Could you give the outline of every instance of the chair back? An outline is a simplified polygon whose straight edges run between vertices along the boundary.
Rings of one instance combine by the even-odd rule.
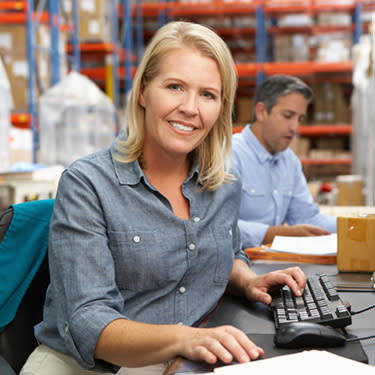
[[[34,201],[11,205],[0,217],[0,280],[4,280],[0,284],[0,355],[5,359],[15,372],[18,374],[24,363],[37,344],[34,334],[34,325],[42,320],[44,300],[49,281],[49,274],[47,254],[49,223],[52,214],[54,199]]]

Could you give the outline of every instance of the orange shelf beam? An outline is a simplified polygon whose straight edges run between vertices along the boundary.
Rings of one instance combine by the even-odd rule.
[[[0,2],[0,10],[5,10],[12,11],[10,10],[21,11],[25,11],[27,8],[27,1],[2,1],[4,2]]]
[[[244,126],[236,126],[232,127],[232,134],[238,133],[242,132],[242,131],[244,128]]]
[[[111,53],[114,51],[115,47],[113,43],[81,43],[79,46],[80,51],[83,53]],[[67,46],[67,52],[71,53],[72,51],[73,53],[73,47],[70,43]]]
[[[337,158],[321,159],[301,158],[300,158],[302,165],[350,165],[352,162],[352,158]]]
[[[298,131],[300,135],[306,136],[335,135],[350,135],[352,132],[352,126],[350,125],[304,125],[299,127]]]
[[[85,75],[91,79],[95,81],[104,81],[106,78],[106,68],[104,67],[97,67],[95,68],[81,68],[80,70],[81,74]],[[126,71],[124,67],[119,67],[118,70],[118,76],[120,77],[124,77]],[[133,77],[137,68],[133,67],[132,74]]]
[[[176,2],[174,3],[169,3],[169,7],[171,16],[194,15],[198,16],[201,15],[207,16],[208,15],[217,15],[240,14],[244,13],[248,14],[255,13],[256,7],[259,2],[253,1],[246,2],[236,1],[227,3],[222,1],[213,1],[215,2],[181,3]]]
[[[0,13],[0,23],[6,24],[21,23],[26,23],[27,19],[27,15],[26,12],[6,12],[4,13]],[[34,20],[35,19],[39,18],[40,22],[45,23],[49,22],[49,16],[48,12],[41,12],[38,16],[34,11],[33,16]]]
[[[266,75],[281,74],[289,74],[298,75],[322,73],[352,73],[353,69],[353,64],[351,61],[334,63],[330,63],[310,61],[311,62],[282,62],[274,63],[270,62],[264,63],[238,63],[236,66],[239,77],[254,76],[259,71],[263,70]]]
[[[342,62],[336,63],[332,63],[318,62],[313,61],[309,62],[298,62],[264,63],[263,68],[266,75],[281,74],[286,74],[301,75],[305,74],[326,73],[351,73],[353,70],[353,65],[352,61]]]
[[[23,128],[29,128],[31,123],[31,115],[27,113],[12,113],[10,116],[10,120],[12,125],[16,127]]]

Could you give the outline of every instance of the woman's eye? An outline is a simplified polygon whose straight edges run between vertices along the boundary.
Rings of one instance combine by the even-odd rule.
[[[210,99],[215,99],[216,97],[215,95],[209,92],[203,92],[203,96],[204,96]]]
[[[168,85],[168,88],[172,90],[179,90],[180,88],[181,87],[177,84],[172,84]]]

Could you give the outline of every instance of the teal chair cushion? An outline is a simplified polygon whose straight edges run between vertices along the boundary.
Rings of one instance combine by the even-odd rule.
[[[49,224],[53,209],[54,199],[48,199],[26,202],[12,205],[13,213],[11,221],[7,230],[0,244],[0,333],[13,320],[20,304],[28,288],[40,266],[47,252]]]

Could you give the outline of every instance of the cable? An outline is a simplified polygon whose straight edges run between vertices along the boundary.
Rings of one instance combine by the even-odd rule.
[[[369,310],[375,308],[375,304],[371,305],[367,307],[357,311],[350,311],[351,315],[355,315]]]
[[[358,337],[348,338],[347,337],[346,342],[353,342],[365,340],[375,338],[375,335],[370,335],[372,336]]]

